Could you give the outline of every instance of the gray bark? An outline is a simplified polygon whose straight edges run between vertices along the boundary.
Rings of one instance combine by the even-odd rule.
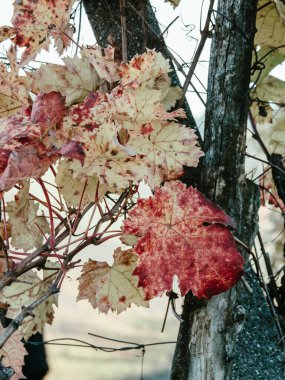
[[[215,28],[211,51],[208,86],[208,98],[206,114],[204,147],[205,153],[203,176],[203,187],[208,196],[230,214],[237,226],[236,236],[246,244],[251,247],[257,230],[258,192],[254,185],[245,180],[244,168],[246,127],[248,107],[248,93],[253,42],[255,31],[255,19],[257,0],[219,0]],[[178,342],[173,362],[172,379],[186,380],[261,379],[283,379],[284,354],[278,343],[279,339],[275,323],[254,273],[248,267],[245,277],[253,290],[252,294],[240,283],[232,290],[215,297],[209,301],[197,301],[189,294],[185,300],[183,314],[184,322],[181,326],[178,337]],[[242,252],[247,259],[247,252]]]

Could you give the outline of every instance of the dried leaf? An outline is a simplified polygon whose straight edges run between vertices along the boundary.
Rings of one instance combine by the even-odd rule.
[[[139,238],[134,250],[140,256],[138,265],[133,273],[139,276],[139,286],[143,287],[146,294],[146,299],[150,299],[172,289],[174,275],[178,276],[182,296],[190,290],[199,298],[209,298],[232,287],[243,273],[244,260],[236,249],[233,238],[228,228],[232,223],[229,217],[217,206],[206,198],[199,192],[191,187],[187,189],[185,185],[177,181],[173,181],[160,188],[156,189],[154,197],[139,200],[137,205],[129,212],[128,217],[124,223],[122,241],[128,243],[130,234]],[[123,239],[126,234],[128,239]]]
[[[94,92],[98,90],[102,84],[97,72],[87,60],[76,56],[72,58],[69,57],[63,58],[65,65],[49,64],[43,65],[33,73],[28,74],[32,79],[31,89],[35,93],[43,92],[48,93],[52,91],[60,92],[66,99],[66,105],[69,106],[75,103],[78,103],[84,99],[90,92]]]
[[[114,254],[114,262],[111,267],[105,262],[97,262],[90,259],[84,266],[79,281],[79,292],[77,300],[88,299],[92,306],[107,314],[109,310],[116,311],[118,314],[128,308],[133,303],[139,306],[148,307],[148,302],[144,301],[145,296],[143,290],[137,288],[138,284],[138,278],[132,274],[136,265],[137,257],[131,249],[123,251],[119,247]]]
[[[39,205],[33,201],[29,199],[29,182],[24,182],[21,190],[16,194],[14,202],[8,202],[6,208],[11,226],[12,245],[17,249],[21,249],[27,251],[33,248],[38,248],[42,245],[44,237],[42,234],[50,232],[48,223],[43,215],[39,216],[37,214]]]
[[[24,356],[28,354],[25,348],[23,343],[21,341],[23,337],[19,331],[15,331],[13,334],[0,350],[0,355],[2,359],[1,364],[5,367],[11,367],[14,371],[14,375],[9,380],[15,380],[23,379],[27,378],[23,375],[22,368],[24,364]],[[0,336],[3,332],[3,328],[0,324]]]
[[[62,53],[67,43],[65,35],[65,31],[68,26],[68,23],[72,6],[74,0],[63,0],[58,2],[47,0],[23,0],[14,2],[14,12],[12,22],[17,34],[11,39],[15,44],[21,47],[25,47],[21,60],[21,65],[25,64],[35,57],[38,52],[43,48],[48,49],[50,42],[49,36],[52,35],[56,39],[55,43],[60,53]],[[59,41],[61,39],[62,48],[59,48]]]
[[[45,294],[48,290],[54,280],[60,265],[56,263],[52,263],[48,261],[46,264],[47,270],[44,270],[43,280],[41,280],[35,272],[31,271],[27,272],[19,277],[17,282],[12,283],[9,287],[5,287],[1,295],[1,300],[9,305],[6,316],[12,319],[16,317],[21,311],[23,306],[27,306]],[[38,332],[43,334],[45,323],[52,324],[54,316],[54,312],[53,305],[57,305],[57,295],[51,295],[45,302],[41,304],[35,309],[33,311],[34,316],[27,317],[23,322],[19,329],[26,340],[32,335]]]

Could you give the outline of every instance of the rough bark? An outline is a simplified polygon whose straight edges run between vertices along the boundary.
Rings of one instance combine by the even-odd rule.
[[[257,0],[219,0],[211,52],[208,86],[208,98],[206,114],[204,147],[205,153],[203,176],[203,186],[208,196],[229,213],[235,221],[237,228],[236,234],[246,245],[251,246],[257,229],[258,192],[254,185],[245,180],[244,168],[246,127],[248,107],[248,91],[250,78],[251,56],[255,31],[255,20]],[[195,300],[191,294],[187,296],[184,303],[183,318],[185,322],[181,326],[178,337],[178,342],[173,362],[172,379],[186,380],[261,379],[283,379],[283,369],[284,355],[278,344],[279,339],[276,325],[267,305],[259,284],[253,272],[248,267],[245,277],[254,292],[249,292],[241,283],[232,290],[213,298],[208,302]]]

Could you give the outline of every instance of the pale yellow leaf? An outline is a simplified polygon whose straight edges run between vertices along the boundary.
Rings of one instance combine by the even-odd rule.
[[[257,61],[262,60],[262,63],[264,63],[264,67],[262,67],[262,71],[260,73],[260,70],[255,70],[254,73],[251,78],[251,82],[254,82],[259,81],[256,83],[258,87],[258,85],[262,84],[263,81],[274,68],[284,61],[284,55],[280,53],[279,49],[272,51],[271,47],[266,46],[262,46],[257,52]],[[252,65],[254,65],[256,60],[256,58],[255,54],[253,54],[253,58]]]
[[[274,0],[276,4],[277,9],[280,16],[283,21],[284,24],[285,18],[285,5],[284,0]]]
[[[29,107],[30,103],[29,94],[29,88],[31,80],[28,77],[19,75],[19,71],[20,67],[17,62],[17,55],[16,57],[17,50],[14,44],[7,53],[7,57],[10,65],[10,70],[7,70],[6,65],[2,62],[0,62],[0,117],[5,117],[14,115]]]
[[[83,48],[81,51],[81,56],[89,61],[98,73],[100,78],[104,79],[111,83],[118,81],[120,79],[119,72],[119,68],[117,62],[114,61],[114,52],[115,50],[111,45],[104,49],[98,46],[92,48]]]
[[[255,36],[255,45],[266,46],[273,48],[280,46],[285,44],[285,27],[281,17],[278,13],[275,2],[272,3],[259,10],[257,14],[256,24],[257,32]],[[269,2],[266,0],[259,0],[258,5],[259,8]],[[279,49],[282,54],[285,54],[285,47]]]
[[[164,58],[162,54],[159,51],[158,53],[153,50],[148,50],[147,52],[141,55],[137,55],[133,57],[131,61],[127,64],[122,64],[120,68],[121,82],[123,86],[129,85],[135,88],[138,87],[144,88],[155,89],[157,83],[157,88],[159,89],[161,85],[162,80],[169,82],[169,79],[167,74],[171,71],[169,63],[169,60]]]
[[[87,60],[76,57],[71,58],[69,57],[63,58],[65,65],[49,64],[43,65],[33,73],[28,74],[32,79],[31,89],[35,93],[43,92],[48,93],[54,91],[60,92],[64,96],[66,97],[66,102],[67,106],[78,103],[84,99],[90,92],[94,92],[98,90],[102,84],[102,83],[96,70],[90,64]]]
[[[253,94],[253,97],[257,96],[260,100],[265,101],[270,101],[275,102],[281,104],[285,104],[285,81],[284,81],[273,76],[269,75],[258,85]]]
[[[179,5],[180,1],[181,0],[165,0],[165,2],[167,2],[172,3],[170,4],[174,7],[172,8],[175,8]]]
[[[285,117],[284,113],[282,113],[280,118],[279,118],[277,123],[274,124],[272,131],[270,142],[270,148],[272,152],[280,154],[284,156],[285,156]]]
[[[144,178],[152,188],[160,185],[162,181],[174,179],[183,174],[183,165],[190,166],[197,166],[199,159],[203,154],[197,144],[197,137],[193,129],[188,128],[180,124],[171,122],[153,122],[147,132],[136,136],[129,144],[132,149],[139,155],[144,156],[144,161],[148,170]]]
[[[49,226],[45,216],[37,214],[39,205],[33,201],[29,199],[29,182],[25,181],[22,188],[15,197],[15,201],[9,202],[8,201],[6,210],[8,214],[11,227],[12,244],[16,249],[20,249],[27,251],[33,248],[38,248],[42,245],[44,237],[43,237],[42,233],[49,233]]]
[[[109,310],[116,311],[118,314],[134,304],[138,306],[148,307],[148,302],[144,301],[145,296],[142,288],[138,288],[138,277],[131,275],[136,266],[137,258],[132,249],[122,251],[121,248],[117,248],[114,254],[114,262],[111,267],[105,262],[97,262],[90,259],[84,266],[79,281],[79,292],[77,300],[88,299],[92,306],[107,314]]]
[[[82,171],[82,178],[78,179],[81,167],[81,163],[75,161],[71,167],[71,161],[64,160],[60,162],[57,172],[56,179],[56,183],[68,207],[78,207],[81,201],[81,208],[82,208],[91,202],[101,201],[108,188],[106,185],[99,184],[98,178],[95,176],[84,176],[84,171]],[[74,177],[74,170],[72,170],[72,166],[76,168],[76,172],[77,178]]]
[[[23,375],[22,368],[24,364],[24,356],[28,354],[25,348],[23,342],[21,342],[23,337],[19,331],[15,331],[13,334],[4,345],[0,350],[1,364],[5,367],[11,367],[14,371],[14,375],[9,380],[15,380],[24,379],[27,378]],[[0,336],[4,330],[0,323]]]
[[[17,282],[13,282],[9,287],[5,287],[1,294],[0,292],[2,301],[9,305],[6,316],[12,319],[16,317],[21,312],[22,308],[29,305],[46,293],[54,280],[59,268],[58,264],[47,261],[46,266],[47,270],[44,270],[43,280],[36,273],[30,270],[30,271],[18,277]],[[45,323],[52,324],[54,315],[53,305],[57,305],[57,295],[51,295],[48,299],[33,310],[34,317],[30,316],[25,319],[19,329],[26,340],[32,335],[38,332],[43,334]]]

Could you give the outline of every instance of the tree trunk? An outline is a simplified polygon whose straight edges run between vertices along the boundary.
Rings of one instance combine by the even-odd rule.
[[[208,85],[208,99],[206,113],[204,149],[205,153],[203,176],[203,187],[210,198],[221,206],[235,221],[237,228],[235,235],[247,245],[251,247],[257,230],[258,192],[255,185],[245,180],[244,168],[246,127],[248,108],[248,92],[250,79],[251,59],[255,27],[257,0],[219,0],[211,52]],[[254,273],[247,266],[245,278],[252,289],[252,294],[240,283],[232,290],[215,297],[209,301],[198,301],[190,294],[184,299],[183,320],[179,333],[172,371],[172,379],[186,380],[261,379],[284,379],[283,368],[284,357],[282,349],[278,345],[279,339],[275,322],[266,302],[259,284]],[[247,252],[243,252],[247,260]]]

